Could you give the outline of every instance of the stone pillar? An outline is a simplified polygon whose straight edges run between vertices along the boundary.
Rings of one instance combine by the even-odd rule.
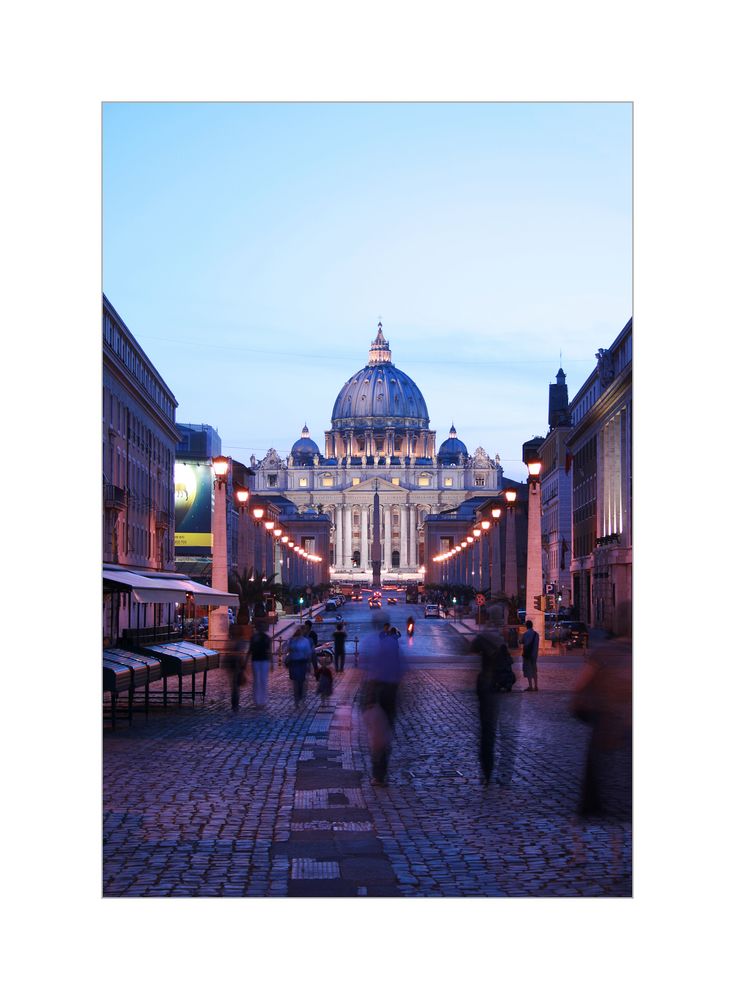
[[[505,592],[507,597],[518,596],[517,550],[516,545],[516,535],[515,512],[514,508],[510,506],[507,511],[506,522],[506,556],[505,579]]]
[[[212,558],[212,585],[214,589],[228,592],[227,502],[227,484],[214,475],[213,551]],[[220,649],[228,637],[229,625],[227,607],[211,607],[209,611],[209,619],[208,638],[213,648]],[[258,528],[263,527],[259,523]]]
[[[384,507],[384,566],[387,571],[391,569],[392,543],[391,508],[387,502]]]
[[[342,568],[343,562],[343,553],[342,532],[343,526],[342,505],[338,503],[335,507],[335,551],[334,564],[336,569]]]
[[[417,528],[416,526],[417,520],[417,513],[415,505],[411,504],[409,508],[409,539],[408,558],[409,566],[416,567],[418,563]]]
[[[344,507],[344,516],[343,539],[344,551],[343,562],[344,568],[351,568],[352,554],[352,510],[351,505],[347,504]]]
[[[361,570],[365,571],[369,570],[369,554],[368,531],[368,509],[365,505],[360,508],[361,522],[360,540],[361,562]]]
[[[407,530],[408,510],[406,505],[402,504],[400,508],[400,566],[402,570],[406,568],[408,564],[408,537]]]
[[[491,592],[491,596],[494,597],[502,591],[501,572],[501,556],[500,533],[500,523],[494,523],[490,530],[492,548],[491,565],[491,579],[490,584]]]
[[[543,594],[542,554],[541,531],[541,487],[539,481],[533,481],[529,476],[528,495],[528,539],[527,562],[526,595],[526,617],[533,621],[534,630],[539,634],[539,649],[545,647],[545,628],[544,613],[534,610],[534,598]]]

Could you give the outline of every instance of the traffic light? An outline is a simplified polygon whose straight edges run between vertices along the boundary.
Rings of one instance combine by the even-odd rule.
[[[535,596],[533,599],[535,609],[541,611],[542,609],[542,600],[545,605],[545,599],[541,596]]]

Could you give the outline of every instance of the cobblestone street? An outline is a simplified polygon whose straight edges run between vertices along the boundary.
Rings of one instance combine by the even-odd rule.
[[[462,659],[433,666],[413,666],[403,681],[388,788],[372,788],[366,736],[356,700],[359,672],[351,669],[337,676],[330,708],[322,708],[312,685],[304,708],[295,710],[285,668],[276,666],[271,674],[269,707],[255,710],[248,685],[239,712],[230,712],[224,672],[215,670],[209,678],[206,703],[153,708],[147,722],[142,713],[104,733],[104,895],[109,896],[534,896],[631,896],[631,823],[573,825],[588,737],[587,727],[569,716],[569,696],[582,664],[581,657],[550,658],[540,666],[541,692],[508,694],[499,743],[501,769],[513,766],[512,785],[482,787],[477,756],[478,732],[474,660]]]

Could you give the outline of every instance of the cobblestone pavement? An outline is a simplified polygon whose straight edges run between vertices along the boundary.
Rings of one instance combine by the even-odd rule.
[[[587,728],[569,716],[569,696],[582,663],[581,656],[540,663],[540,693],[512,693],[505,702],[500,769],[513,774],[510,786],[481,786],[477,753],[478,731],[473,659],[411,668],[403,683],[388,788],[373,788],[369,783],[369,754],[357,704],[358,672],[350,669],[337,677],[330,707],[322,708],[312,683],[305,707],[295,710],[285,669],[276,667],[271,674],[269,706],[260,712],[252,707],[249,686],[238,713],[231,713],[223,671],[210,674],[206,704],[160,707],[104,733],[104,812],[103,893],[108,896],[631,896],[631,832],[628,820],[574,824],[587,742]]]

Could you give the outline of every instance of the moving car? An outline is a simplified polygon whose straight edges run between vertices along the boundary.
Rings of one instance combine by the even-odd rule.
[[[395,597],[390,596],[392,597],[388,597],[387,602],[390,605],[397,605],[399,600]]]
[[[432,617],[441,618],[441,610],[439,605],[435,604],[426,604],[424,610],[424,617],[428,618]]]
[[[584,622],[578,621],[561,621],[554,626],[551,631],[552,643],[566,644],[567,648],[578,647],[586,647],[589,638],[587,626]]]

